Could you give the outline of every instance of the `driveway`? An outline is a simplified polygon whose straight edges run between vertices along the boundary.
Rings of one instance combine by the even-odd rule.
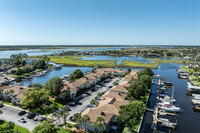
[[[85,97],[79,101],[81,104],[82,105],[77,105],[73,107],[70,107],[71,111],[69,111],[69,115],[70,114],[67,119],[69,122],[70,120],[68,119],[76,113],[80,113],[84,111],[84,110],[88,108],[87,105],[91,103],[89,102],[96,97],[98,92],[102,92],[107,91],[110,89],[109,86],[113,86],[113,82],[116,82],[114,81],[119,80],[119,82],[122,81],[118,78],[115,78],[111,79],[111,81],[107,83],[104,83],[104,86],[100,88],[98,88],[95,92],[88,90],[90,91],[86,91],[92,95],[90,96]],[[58,120],[56,121],[54,121],[55,126],[56,125],[59,125],[60,124]],[[61,120],[61,124],[62,123],[65,121]]]
[[[6,121],[11,121],[15,123],[15,124],[25,128],[29,130],[30,131],[32,131],[35,127],[36,126],[40,124],[41,123],[37,121],[33,121],[33,119],[28,119],[27,116],[27,112],[25,115],[19,116],[18,113],[18,112],[22,110],[20,109],[18,109],[18,108],[6,105],[3,106],[5,107],[0,108],[0,110],[4,111],[2,112],[4,113],[0,115],[0,119]],[[23,118],[28,122],[24,123],[18,122],[18,119],[20,118]]]

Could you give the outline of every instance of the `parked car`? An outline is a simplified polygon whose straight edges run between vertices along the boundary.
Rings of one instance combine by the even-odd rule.
[[[83,94],[88,94],[86,95],[91,96],[91,94],[87,92]]]
[[[26,123],[26,120],[24,118],[21,118],[17,120],[22,123]]]
[[[24,111],[21,111],[17,114],[20,116],[24,115],[25,113],[26,115],[26,111],[22,110]]]
[[[42,116],[40,116],[38,120],[38,121],[42,121],[46,119],[46,117]]]
[[[86,94],[81,95],[84,97],[85,97],[89,96]]]
[[[35,121],[38,121],[39,117],[40,116],[36,116],[32,119]]]
[[[88,104],[87,107],[94,107],[96,105],[90,104]]]
[[[69,119],[72,121],[76,121],[75,120],[72,115]]]
[[[35,117],[37,115],[35,113],[31,112],[29,112],[27,116],[28,119],[31,119]]]
[[[76,103],[75,102],[71,102],[70,101],[69,106],[73,106],[71,107],[76,106]]]
[[[94,88],[92,88],[91,91],[93,91],[93,92],[97,90]]]

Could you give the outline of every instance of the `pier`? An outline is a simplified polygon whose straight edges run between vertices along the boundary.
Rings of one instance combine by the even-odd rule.
[[[175,113],[170,113],[165,111],[163,112],[164,111],[159,111],[159,109],[158,105],[160,96],[158,95],[160,95],[160,91],[158,90],[160,90],[161,80],[166,78],[161,77],[158,77],[159,79],[158,84],[158,88],[156,100],[156,106],[155,110],[153,109],[146,108],[147,112],[148,111],[154,112],[153,124],[153,128],[151,129],[153,129],[153,133],[156,133],[157,131],[157,125],[158,123],[162,123],[162,126],[170,128],[173,128],[174,129],[177,124],[177,122],[175,123],[167,121],[168,122],[160,120],[159,121],[158,116],[160,114],[162,114],[174,116],[178,115]]]

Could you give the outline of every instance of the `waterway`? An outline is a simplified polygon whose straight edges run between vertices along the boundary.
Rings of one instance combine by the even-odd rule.
[[[200,132],[200,113],[196,112],[193,111],[193,106],[191,103],[191,97],[186,95],[187,91],[187,83],[186,85],[187,80],[180,79],[177,77],[177,73],[176,68],[179,68],[180,64],[169,63],[167,64],[160,64],[158,68],[153,70],[155,74],[160,74],[164,77],[170,82],[174,84],[174,98],[176,99],[177,103],[182,110],[182,111],[178,117],[177,115],[177,121],[178,125],[174,131],[172,132],[177,133],[196,133]],[[23,85],[26,85],[30,83],[39,83],[43,84],[51,78],[56,76],[60,77],[63,75],[69,74],[73,72],[74,70],[79,69],[83,72],[90,71],[93,69],[90,67],[62,67],[62,69],[58,70],[54,70],[50,71],[43,76],[39,77],[35,77],[32,79],[22,81]],[[100,60],[116,60],[117,64],[119,64],[123,59],[139,61],[146,63],[151,61],[148,60],[141,57],[121,57],[99,56],[94,56],[92,57],[83,57],[83,59]],[[38,55],[47,54],[54,53],[52,52],[54,51],[41,52],[37,50],[16,50],[12,51],[0,51],[0,57],[3,58],[9,58],[11,54],[23,53],[27,53],[29,55]],[[140,133],[148,133],[152,132],[151,127],[152,121],[152,117],[153,113],[149,112],[146,112],[142,125]],[[149,99],[148,106],[153,109],[155,106],[156,96],[155,94],[157,90],[157,86],[156,85],[152,85],[152,94]],[[168,132],[168,130],[163,128],[158,127],[158,130],[164,132]],[[57,52],[56,49],[54,52]],[[81,49],[77,49],[75,50],[79,50]]]
[[[178,78],[176,68],[179,68],[180,64],[169,63],[167,64],[160,64],[158,68],[158,69],[153,70],[155,74],[160,74],[163,76],[161,77],[166,77],[166,80],[174,84],[174,98],[176,99],[176,103],[182,110],[182,112],[180,112],[180,115],[176,117],[178,126],[177,126],[175,130],[170,132],[179,133],[199,133],[200,131],[200,113],[196,112],[193,111],[193,106],[191,103],[191,96],[187,96],[187,80],[181,79]],[[152,133],[151,126],[153,119],[152,117],[153,113],[147,111],[145,114],[143,122],[141,128],[141,133]],[[152,95],[151,95],[149,100],[148,107],[153,109],[155,107],[156,97],[157,85],[152,85]],[[169,130],[165,128],[160,128],[162,127],[158,126],[158,131],[163,132],[169,132]],[[167,118],[173,119],[172,117],[173,116]]]
[[[77,49],[75,48],[71,49],[73,48],[65,49],[37,49],[21,50],[14,50],[0,51],[0,58],[11,58],[9,57],[13,54],[17,54],[22,53],[22,54],[26,53],[28,56],[32,56],[43,55],[52,54],[59,53],[63,51],[97,51],[112,50],[118,50],[122,48],[127,48],[125,47],[112,47],[108,48],[102,48],[86,49],[81,49],[77,48]]]

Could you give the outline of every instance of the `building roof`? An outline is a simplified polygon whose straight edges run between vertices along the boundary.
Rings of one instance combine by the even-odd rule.
[[[64,86],[63,91],[69,89],[71,91],[73,91],[77,89],[77,87],[82,85],[85,84],[86,80],[87,82],[87,78],[81,78],[75,81],[66,83]]]
[[[125,99],[127,96],[127,94],[123,94],[119,92],[109,91],[107,92],[101,97],[106,98],[116,98],[118,100],[125,100]]]
[[[23,95],[23,93],[29,88],[22,86],[13,86],[15,87],[11,87],[3,90],[3,94],[4,93],[7,91],[13,90],[14,92],[12,95],[19,99],[21,99]]]
[[[111,88],[110,91],[112,91],[123,92],[128,93],[128,90],[125,88],[129,85],[127,84],[125,85],[117,85]]]
[[[121,104],[122,105],[125,105],[129,103],[129,101],[127,100],[118,100],[115,98],[106,98],[105,100],[101,101],[97,107],[96,108],[96,109],[106,112],[112,113],[116,115],[119,115],[119,113],[118,113],[120,109]]]
[[[104,121],[105,124],[109,123],[109,122],[112,118],[114,114],[109,112],[102,111],[94,108],[90,108],[86,109],[81,115],[83,115],[81,116],[86,115],[90,117],[90,121],[93,122],[95,122],[98,117],[104,117],[102,118],[106,121]]]

